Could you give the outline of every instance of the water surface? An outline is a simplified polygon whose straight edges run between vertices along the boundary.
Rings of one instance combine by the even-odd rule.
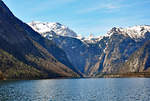
[[[146,78],[125,78],[121,79],[69,79],[49,80],[35,80],[15,81],[0,81],[0,101],[150,101],[150,79]]]

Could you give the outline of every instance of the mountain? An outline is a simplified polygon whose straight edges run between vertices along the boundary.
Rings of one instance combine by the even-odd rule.
[[[140,56],[143,58],[144,58],[144,55],[137,54],[137,51],[140,50],[142,51],[140,52],[144,52],[144,50],[141,50],[141,47],[145,45],[145,43],[149,42],[150,38],[150,26],[144,25],[146,26],[136,26],[128,28],[112,28],[108,33],[109,41],[108,39],[107,45],[104,52],[104,56],[105,56],[103,64],[103,70],[96,74],[120,74],[115,76],[120,77],[122,77],[127,76],[125,77],[132,76],[142,76],[146,74],[140,74],[141,71],[137,71],[137,70],[134,71],[133,67],[139,68],[143,68],[143,66],[139,65],[137,65],[135,64],[139,62],[137,58],[135,57]],[[140,60],[140,63],[143,64],[145,62]],[[114,77],[111,75],[109,76],[105,76],[108,77]],[[147,65],[149,65],[150,63],[148,62],[147,61]],[[130,29],[131,30],[126,30],[126,29]],[[148,44],[147,47],[149,47]],[[136,74],[134,73],[137,72]],[[127,74],[129,75],[124,75]],[[146,67],[148,68],[150,67]],[[142,67],[139,67],[140,66]],[[149,77],[149,74],[148,75]]]
[[[11,11],[7,7],[2,0],[0,0],[0,51],[0,75],[2,75],[7,79],[33,79],[37,78],[37,79],[42,78],[46,78],[67,77],[76,77],[80,76],[67,66],[71,66],[71,65],[66,57],[66,56],[65,52],[56,45],[53,41],[46,39],[36,32],[26,24],[24,23],[13,15]],[[66,66],[62,63],[60,62],[66,62]]]
[[[77,34],[73,31],[67,27],[61,24],[56,22],[56,23],[42,22],[37,21],[33,21],[33,22],[27,24],[29,25],[36,31],[40,33],[44,36],[48,34],[48,33],[52,31],[56,33],[58,35],[62,36],[77,37]]]
[[[114,73],[120,73],[121,66],[129,59],[131,55],[135,53],[140,47],[144,45],[144,43],[150,40],[150,26],[146,25],[141,25],[143,26],[136,26],[125,28],[117,28],[115,27],[110,30],[105,36],[94,37],[91,35],[87,38],[81,37],[77,37],[61,36],[52,31],[49,32],[44,35],[43,34],[39,32],[39,33],[45,37],[50,40],[52,40],[66,53],[67,57],[69,60],[73,65],[75,69],[85,75],[90,77],[100,73],[107,73],[105,74]]]

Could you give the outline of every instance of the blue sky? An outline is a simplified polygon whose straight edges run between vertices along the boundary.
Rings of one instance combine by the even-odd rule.
[[[92,33],[96,36],[102,35],[106,34],[107,31],[113,27],[125,27],[137,25],[150,25],[150,0],[3,0],[6,4],[16,16],[25,22],[37,21],[52,22],[58,22],[63,24],[74,30],[77,33],[82,35],[83,36],[87,36]]]

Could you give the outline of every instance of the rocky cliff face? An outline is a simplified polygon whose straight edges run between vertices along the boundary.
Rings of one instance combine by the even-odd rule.
[[[150,68],[149,69],[150,65],[150,41],[146,41],[148,42],[144,42],[146,43],[140,48],[133,53],[129,58],[122,66],[120,70],[120,72],[128,72],[126,73],[131,72],[149,72]]]
[[[27,25],[15,17],[3,2],[3,1],[0,0],[0,70],[5,77],[8,78],[12,79],[16,79],[23,78],[21,79],[41,78],[62,77],[75,77],[79,75],[76,73],[71,69],[66,66],[70,66],[72,66],[70,65],[68,60],[67,60],[66,55],[55,43],[49,40],[44,38]],[[65,62],[67,61],[67,64],[65,65],[59,62]],[[64,56],[57,59],[55,59],[59,56],[57,55]]]

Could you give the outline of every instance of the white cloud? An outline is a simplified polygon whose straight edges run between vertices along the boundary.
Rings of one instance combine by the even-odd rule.
[[[84,13],[88,13],[96,11],[105,11],[103,12],[111,11],[119,9],[123,7],[125,7],[125,5],[121,4],[120,0],[118,0],[118,3],[117,0],[114,4],[114,2],[105,2],[101,3],[101,2],[93,4],[87,7],[82,9],[79,11],[76,12],[80,14]]]

